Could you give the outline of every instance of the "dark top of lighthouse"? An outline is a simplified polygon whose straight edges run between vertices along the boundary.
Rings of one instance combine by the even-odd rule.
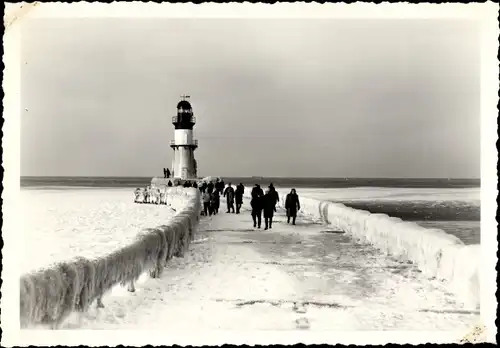
[[[193,129],[194,124],[196,123],[196,119],[193,115],[192,107],[190,103],[185,99],[190,97],[188,96],[182,96],[182,100],[177,104],[177,116],[172,117],[172,122],[176,129]]]
[[[185,109],[192,110],[191,104],[186,100],[181,100],[177,105],[177,107],[178,111],[180,109]]]

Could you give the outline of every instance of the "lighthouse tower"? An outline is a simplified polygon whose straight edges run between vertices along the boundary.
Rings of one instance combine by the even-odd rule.
[[[196,179],[197,175],[197,168],[196,161],[194,157],[194,151],[198,146],[198,141],[193,139],[193,127],[196,122],[191,105],[187,100],[190,96],[182,96],[180,101],[177,105],[177,116],[172,117],[172,122],[175,127],[174,139],[170,145],[174,152],[172,167],[173,177],[184,180],[189,179]]]

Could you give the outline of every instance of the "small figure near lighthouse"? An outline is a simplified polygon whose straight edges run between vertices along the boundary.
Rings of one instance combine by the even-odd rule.
[[[170,178],[171,172],[170,174],[170,170],[168,168],[164,168],[164,178]]]
[[[194,151],[198,146],[198,141],[193,139],[193,128],[196,122],[191,105],[187,100],[190,96],[182,96],[180,101],[177,106],[177,116],[172,117],[172,122],[175,127],[174,139],[171,143],[171,147],[174,151],[172,169],[171,173],[173,178],[177,178],[182,180],[195,179],[197,178],[197,165],[194,156]]]

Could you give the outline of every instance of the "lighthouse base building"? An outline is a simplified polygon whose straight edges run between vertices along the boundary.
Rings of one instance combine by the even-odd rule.
[[[174,151],[171,170],[173,178],[184,180],[197,179],[197,163],[194,156],[194,152],[198,146],[198,141],[193,138],[193,128],[196,122],[191,105],[186,99],[189,96],[183,96],[181,101],[177,104],[177,116],[172,117],[172,122],[175,128],[174,139],[171,141],[170,146]]]

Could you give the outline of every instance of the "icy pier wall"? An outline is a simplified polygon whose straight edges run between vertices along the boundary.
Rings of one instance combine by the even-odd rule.
[[[76,311],[82,312],[87,310],[93,302],[97,300],[97,305],[102,306],[101,298],[104,294],[118,284],[129,285],[129,291],[134,291],[134,282],[145,272],[149,271],[150,277],[158,277],[167,263],[173,256],[182,257],[193,237],[200,215],[200,198],[198,190],[191,188],[175,188],[167,189],[168,202],[177,212],[166,224],[152,229],[145,229],[139,232],[135,242],[101,258],[95,259],[76,258],[70,261],[56,264],[50,268],[23,275],[20,280],[20,311],[21,327],[25,328],[39,324],[57,327],[71,312]]]
[[[373,214],[369,212],[348,207],[342,204],[322,201],[300,196],[301,212],[314,218],[319,219],[328,224],[333,228],[344,231],[360,242],[370,243],[388,255],[390,255],[411,261],[428,277],[445,281],[449,290],[457,295],[462,302],[468,307],[475,308],[479,307],[480,294],[479,290],[480,258],[480,245],[466,245],[458,238],[439,229],[430,229],[422,227],[415,223],[406,221],[383,214]],[[287,191],[278,190],[280,197],[279,206],[284,207]]]

